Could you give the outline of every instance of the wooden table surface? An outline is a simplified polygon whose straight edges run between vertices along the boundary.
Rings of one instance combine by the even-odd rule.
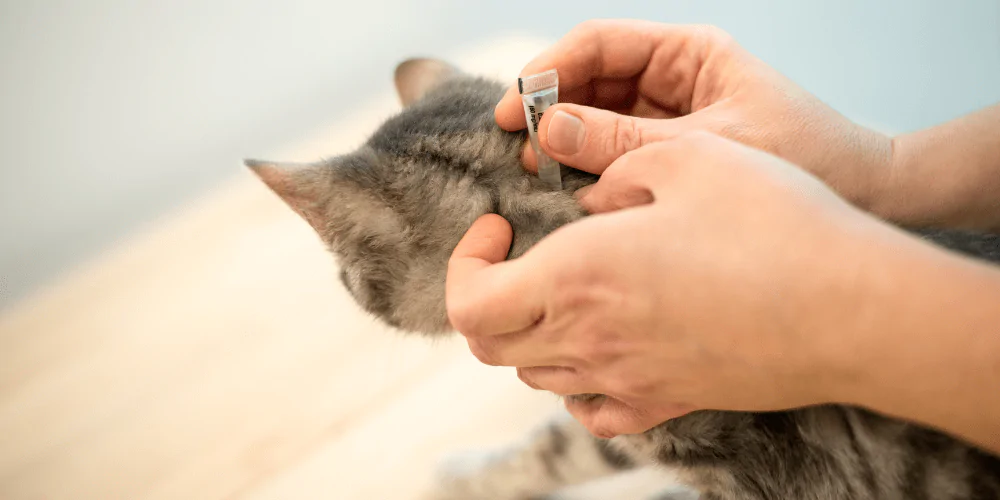
[[[426,485],[437,460],[453,451],[506,444],[561,407],[556,397],[524,388],[511,370],[480,365],[456,338],[436,342],[406,337],[382,327],[358,309],[338,284],[335,266],[309,228],[240,165],[240,158],[233,158],[233,182],[151,225],[88,265],[0,316],[0,499],[397,499],[414,498]],[[349,151],[397,108],[394,94],[359,104],[357,112],[287,150],[284,160],[307,160]],[[533,40],[513,38],[454,54],[450,59],[473,72],[510,77],[544,45]],[[600,498],[631,498],[624,490],[589,490]]]

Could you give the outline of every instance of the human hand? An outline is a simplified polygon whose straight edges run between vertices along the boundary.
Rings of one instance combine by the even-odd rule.
[[[596,173],[627,151],[692,130],[708,131],[775,154],[810,171],[851,202],[867,210],[875,206],[891,165],[891,139],[852,123],[739,46],[727,34],[713,27],[669,25],[642,21],[591,21],[582,24],[523,68],[522,76],[556,68],[559,73],[561,102],[546,112],[538,128],[541,147],[561,164]],[[516,87],[510,89],[496,108],[496,122],[506,130],[524,129],[525,119]],[[529,146],[523,154],[527,168],[534,169],[534,155]]]
[[[447,302],[450,322],[467,337],[472,352],[485,364],[519,367],[519,375],[528,385],[562,395],[605,394],[604,400],[567,399],[567,409],[597,436],[639,433],[665,420],[696,409],[771,410],[828,401],[836,395],[840,379],[851,379],[852,342],[850,321],[867,316],[863,282],[873,249],[894,230],[848,205],[814,177],[777,157],[707,133],[686,133],[627,153],[612,163],[580,201],[593,215],[559,229],[516,260],[504,261],[511,239],[511,227],[496,214],[479,219],[455,250],[448,267]]]

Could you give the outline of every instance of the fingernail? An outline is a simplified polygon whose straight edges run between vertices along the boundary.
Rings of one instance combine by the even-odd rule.
[[[549,148],[552,152],[564,155],[574,155],[582,149],[585,136],[585,130],[584,123],[577,117],[561,110],[555,113],[549,122],[547,136],[547,140]]]

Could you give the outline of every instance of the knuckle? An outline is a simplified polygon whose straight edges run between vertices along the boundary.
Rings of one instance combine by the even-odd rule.
[[[656,394],[657,392],[658,386],[655,381],[650,378],[646,373],[637,378],[632,385],[631,389],[633,397],[642,398],[647,398]]]
[[[592,35],[600,32],[606,27],[607,21],[596,19],[590,19],[577,24],[571,31],[572,35],[581,36]]]
[[[560,270],[554,277],[554,287],[558,290],[551,298],[552,307],[554,311],[572,315],[578,315],[583,314],[590,310],[596,305],[595,296],[592,291],[592,287],[602,279],[603,270],[587,264],[587,257],[575,255],[567,258],[567,265],[565,270]]]
[[[609,353],[602,343],[588,340],[577,343],[574,353],[576,358],[590,364],[599,366],[604,364],[610,357]]]
[[[591,312],[586,319],[582,320],[574,336],[577,340],[573,346],[573,355],[579,360],[597,366],[603,366],[615,359],[621,337],[612,329],[601,326],[609,321],[604,317],[596,316]],[[594,307],[592,299],[589,306],[585,310],[593,311],[600,307]]]
[[[618,156],[624,155],[624,154],[637,149],[643,144],[642,130],[635,118],[627,116],[619,116],[615,121],[611,138],[610,150]]]
[[[704,36],[707,41],[714,45],[725,47],[731,45],[734,41],[733,37],[725,30],[715,25],[700,25],[696,27],[700,33]]]

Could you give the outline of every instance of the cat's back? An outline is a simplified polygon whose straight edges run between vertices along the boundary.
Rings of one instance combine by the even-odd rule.
[[[814,449],[826,449],[830,460],[860,487],[865,486],[875,492],[874,498],[981,500],[1000,500],[1000,459],[938,431],[880,415],[863,409],[845,406],[828,405],[795,412],[806,445]]]
[[[645,453],[663,465],[681,467],[690,483],[724,498],[794,498],[818,500],[830,498],[874,499],[992,500],[1000,498],[1000,459],[941,433],[854,407],[837,405],[823,405],[791,411],[756,413],[710,411],[698,412],[666,422],[644,436],[657,444]],[[641,440],[637,439],[637,449],[643,448]]]

